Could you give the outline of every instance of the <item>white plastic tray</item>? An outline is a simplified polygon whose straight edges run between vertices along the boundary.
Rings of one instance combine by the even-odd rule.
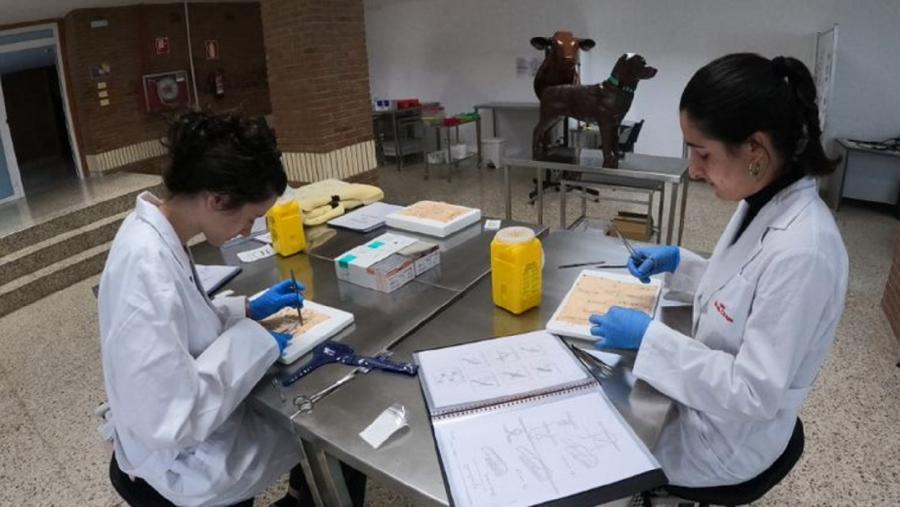
[[[304,298],[303,307],[329,316],[328,319],[318,324],[302,335],[302,339],[293,339],[282,353],[278,361],[284,364],[292,363],[313,349],[319,344],[336,334],[354,322],[354,317],[351,313],[331,307],[316,303]],[[263,293],[261,292],[249,298],[254,299]]]
[[[559,335],[593,341],[597,340],[596,336],[591,335],[590,330],[592,325],[587,319],[583,325],[574,325],[568,322],[558,320],[559,314],[570,298],[577,284],[585,277],[595,277],[604,278],[620,282],[645,285],[630,274],[613,273],[597,270],[583,270],[573,284],[547,324],[546,329],[550,332]],[[650,315],[653,319],[660,301],[660,292],[662,288],[662,281],[657,278],[651,278],[650,284],[645,284],[656,288],[653,306]]]
[[[474,223],[478,222],[481,218],[481,210],[472,208],[467,208],[469,211],[449,222],[442,222],[435,220],[410,216],[402,214],[402,211],[389,214],[385,219],[387,226],[395,228],[442,238],[450,235]]]

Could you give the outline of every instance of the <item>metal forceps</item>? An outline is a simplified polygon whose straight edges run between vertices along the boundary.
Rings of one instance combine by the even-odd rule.
[[[569,346],[573,353],[590,371],[595,377],[608,378],[613,374],[614,368],[605,362],[577,347],[570,344]]]
[[[299,291],[297,287],[297,284],[293,269],[290,270],[291,280],[293,285],[293,289],[299,300],[301,296]],[[303,326],[302,308],[298,305],[297,310],[299,326]]]
[[[323,398],[350,381],[359,373],[367,373],[371,370],[368,368],[355,368],[335,382],[310,396],[302,394],[295,397],[293,402],[298,411],[292,416],[292,420],[297,415],[311,412],[315,404]]]

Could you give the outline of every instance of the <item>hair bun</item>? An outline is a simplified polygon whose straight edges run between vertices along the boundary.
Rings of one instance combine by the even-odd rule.
[[[777,77],[786,79],[789,78],[789,71],[787,63],[787,59],[783,56],[779,56],[772,59],[773,70]]]

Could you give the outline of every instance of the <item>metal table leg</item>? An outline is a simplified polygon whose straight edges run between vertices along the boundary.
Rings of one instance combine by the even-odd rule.
[[[836,196],[834,196],[832,200],[833,208],[835,212],[839,211],[842,198],[843,188],[846,180],[846,176],[849,168],[849,159],[851,150],[847,148],[844,148],[843,159],[843,163],[840,169],[839,181],[839,185],[836,192]]]
[[[483,160],[482,157],[482,133],[481,122],[480,117],[476,120],[476,137],[477,147],[477,165],[479,169],[481,169]]]
[[[678,191],[678,183],[671,183],[672,189],[670,193],[669,203],[668,220],[667,218],[668,223],[666,235],[666,244],[671,245],[673,234],[675,216],[676,210]]]
[[[506,198],[505,208],[506,210],[506,220],[512,220],[511,211],[511,191],[510,170],[509,165],[505,164],[503,165],[504,175],[504,179]]]
[[[566,193],[567,185],[565,181],[561,181],[560,204],[560,226],[561,230],[566,230]]]
[[[496,109],[491,109],[492,125],[492,137],[496,138],[498,135],[497,122]]]
[[[397,162],[397,170],[400,171],[402,170],[402,166],[403,160],[399,130],[396,110],[391,115],[392,123],[392,127],[394,135],[395,149],[395,155]]]
[[[451,144],[452,143],[451,136],[451,130],[449,127],[446,129],[447,135],[446,139],[447,143],[447,170],[448,182],[451,182],[452,174],[453,161],[452,157]]]
[[[587,199],[587,186],[582,185],[580,190],[581,196],[581,214],[578,219],[586,221],[587,219],[586,203]]]
[[[343,507],[352,507],[352,503],[341,468],[339,460],[332,457],[319,448],[307,442],[302,442],[312,473],[316,480],[316,487],[310,486],[319,496],[314,495],[317,505],[324,507],[338,506]]]
[[[688,191],[689,182],[689,178],[686,174],[682,180],[681,185],[682,189],[679,224],[679,229],[677,243],[679,246],[682,244],[682,240],[684,229],[685,219],[686,203]]]
[[[662,244],[663,238],[663,213],[665,202],[665,197],[666,193],[665,188],[665,183],[660,188],[660,200],[658,205],[657,216],[657,222],[656,226],[657,230],[657,244]],[[652,200],[652,194],[651,197]]]
[[[539,225],[543,225],[543,174],[544,170],[541,168],[537,168],[537,208],[538,206],[537,215],[537,221]]]

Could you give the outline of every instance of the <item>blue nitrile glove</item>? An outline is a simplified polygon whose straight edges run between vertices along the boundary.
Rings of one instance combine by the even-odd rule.
[[[644,283],[650,283],[649,276],[664,272],[674,272],[678,267],[680,260],[680,249],[675,246],[660,246],[656,247],[635,248],[635,255],[630,257],[627,263],[630,273]]]
[[[249,317],[255,320],[262,320],[286,307],[298,308],[302,308],[303,304],[303,299],[302,294],[298,297],[294,290],[291,280],[284,280],[271,288],[257,298],[248,302],[249,312]],[[303,284],[298,283],[296,288],[300,291],[304,290]]]
[[[591,334],[600,337],[595,343],[595,347],[599,349],[619,349],[634,350],[638,349],[645,333],[651,321],[650,317],[646,313],[632,309],[614,306],[605,314],[601,315],[593,314],[589,320],[595,326],[591,326]]]
[[[270,334],[272,335],[276,342],[279,348],[279,354],[283,353],[285,349],[288,345],[293,337],[291,334],[272,331],[270,330]]]

